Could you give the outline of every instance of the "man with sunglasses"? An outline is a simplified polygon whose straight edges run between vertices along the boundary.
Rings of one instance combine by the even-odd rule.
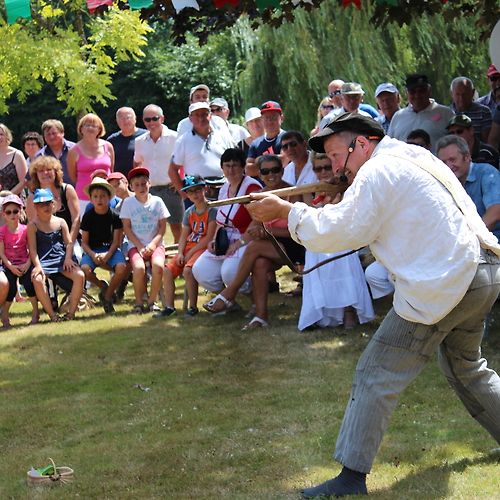
[[[433,150],[438,139],[446,134],[446,126],[454,114],[452,110],[448,107],[437,103],[431,98],[432,92],[432,88],[426,75],[420,74],[412,74],[407,76],[406,81],[406,87],[409,105],[408,106],[396,112],[392,118],[387,134],[391,137],[398,139],[405,142],[410,131],[417,129],[424,129],[430,136]]]
[[[497,69],[493,63],[488,68],[486,75],[490,89],[491,89],[489,93],[479,98],[476,102],[483,105],[488,106],[492,114],[495,112],[496,107],[499,102],[496,95],[495,90],[500,87],[500,73]]]
[[[178,133],[169,129],[164,123],[164,114],[162,108],[154,104],[148,104],[143,111],[143,122],[148,132],[138,137],[135,141],[134,167],[146,167],[149,171],[150,193],[161,198],[171,214],[167,220],[175,241],[179,240],[182,228],[182,220],[184,212],[184,207],[181,197],[175,188],[169,175],[169,167]]]
[[[350,185],[339,202],[316,209],[301,203],[292,204],[271,194],[251,193],[253,200],[247,207],[253,218],[262,222],[286,217],[291,236],[308,249],[318,252],[334,252],[369,245],[376,259],[387,268],[394,278],[395,289],[393,306],[368,344],[357,365],[352,388],[337,440],[334,458],[344,465],[339,475],[317,486],[302,490],[303,498],[317,498],[367,494],[366,476],[370,471],[400,394],[414,380],[438,350],[441,370],[472,416],[500,443],[500,378],[481,356],[483,323],[500,290],[500,244],[481,219],[473,202],[451,170],[424,148],[406,144],[386,136],[379,123],[355,113],[347,113],[339,116],[309,141],[309,147],[320,153],[326,153],[331,160],[333,173],[346,175]]]
[[[499,154],[496,149],[478,139],[477,135],[475,134],[471,118],[464,114],[456,114],[450,121],[447,126],[448,133],[462,137],[467,143],[470,153],[472,161],[476,163],[488,163],[499,169]]]
[[[288,131],[283,134],[281,142],[281,150],[284,157],[289,161],[288,165],[284,168],[283,180],[289,184],[295,186],[317,182],[317,177],[313,170],[312,162],[309,156],[309,152],[307,148],[307,142],[302,134],[298,131]]]
[[[228,102],[223,98],[217,97],[210,102],[210,109],[212,117],[216,116],[222,119],[226,125],[232,137],[234,142],[238,148],[243,149],[252,142],[249,132],[241,125],[231,123],[228,121],[230,113]]]

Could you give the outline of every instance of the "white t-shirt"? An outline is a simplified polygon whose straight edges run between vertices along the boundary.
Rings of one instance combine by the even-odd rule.
[[[159,196],[149,195],[145,204],[139,202],[135,196],[128,197],[124,199],[121,207],[120,216],[121,219],[130,219],[132,231],[141,242],[145,246],[150,243],[158,231],[158,224],[160,220],[169,218],[170,214],[162,199]],[[135,247],[131,240],[129,242],[129,249]]]
[[[180,136],[179,136],[174,148],[172,160],[175,164],[184,166],[185,175],[201,175],[202,177],[223,175],[220,163],[221,156],[225,150],[234,146],[232,139],[226,126],[224,131],[214,129],[206,139],[197,134],[193,130]]]
[[[425,324],[434,324],[446,316],[463,298],[475,274],[479,260],[480,248],[477,233],[487,240],[497,240],[487,229],[478,214],[475,206],[452,171],[424,148],[406,144],[386,136],[375,149],[370,159],[362,165],[340,203],[318,209],[296,202],[289,215],[288,224],[292,237],[314,252],[332,252],[369,245],[374,257],[388,269],[395,286],[394,307],[398,315],[407,320]],[[450,184],[454,184],[467,214],[475,221],[476,233],[470,229],[448,190],[430,174],[412,162],[433,162]]]
[[[318,182],[317,176],[313,170],[312,162],[309,159],[300,173],[298,178],[296,178],[295,173],[295,166],[294,162],[291,162],[285,167],[283,175],[283,180],[291,185],[298,186],[306,184],[314,183]]]
[[[134,161],[140,164],[148,169],[150,173],[150,181],[152,186],[160,186],[169,184],[171,181],[168,174],[168,170],[178,133],[171,130],[163,124],[162,130],[162,134],[155,143],[148,132],[135,139],[135,146]]]

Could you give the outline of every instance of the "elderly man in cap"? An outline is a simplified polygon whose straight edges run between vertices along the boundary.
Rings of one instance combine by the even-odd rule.
[[[498,95],[495,91],[500,87],[500,73],[493,63],[488,68],[486,75],[490,89],[489,93],[479,98],[476,102],[483,105],[488,106],[492,114],[495,112],[496,106],[500,103]]]
[[[472,80],[466,77],[461,76],[453,79],[450,85],[450,91],[453,101],[450,107],[456,114],[461,113],[467,115],[471,120],[476,136],[483,141],[487,141],[492,122],[492,113],[488,107],[477,102],[473,101],[475,90]]]
[[[228,102],[223,98],[217,97],[210,102],[210,108],[212,116],[217,116],[222,119],[223,119],[233,139],[234,144],[241,149],[244,149],[244,144],[249,145],[252,141],[249,133],[245,128],[240,125],[231,123],[228,120],[230,113]]]
[[[182,197],[186,200],[188,196],[181,190],[183,186],[179,171],[182,167],[186,175],[194,176],[199,175],[205,178],[223,176],[220,161],[221,156],[226,149],[233,147],[234,143],[227,127],[213,130],[209,103],[203,102],[197,102],[190,105],[188,110],[191,127],[190,131],[178,137],[175,145],[169,170],[169,174],[173,184]]]
[[[375,97],[379,109],[381,113],[376,119],[382,126],[386,134],[388,130],[391,120],[394,115],[400,108],[400,95],[398,90],[392,83],[386,82],[377,86],[375,93]]]
[[[499,169],[499,155],[497,150],[488,144],[481,141],[474,132],[473,124],[471,118],[465,114],[458,114],[453,116],[447,127],[448,133],[462,137],[467,143],[470,153],[473,162],[480,163],[488,163]]]
[[[393,306],[367,346],[357,365],[354,383],[337,441],[335,457],[344,467],[338,476],[319,485],[301,491],[304,498],[367,494],[366,480],[400,394],[422,370],[437,349],[441,369],[471,415],[500,443],[500,377],[488,367],[480,351],[484,319],[500,292],[500,247],[495,236],[488,231],[475,206],[452,171],[426,149],[406,144],[386,136],[380,124],[358,114],[350,113],[339,116],[309,141],[311,149],[328,154],[335,174],[344,174],[350,184],[341,201],[318,209],[299,203],[292,204],[271,194],[253,194],[248,209],[255,220],[263,221],[286,217],[291,236],[308,249],[318,252],[333,252],[369,245],[375,258],[387,268],[394,280]]]
[[[406,86],[409,103],[407,107],[396,112],[392,119],[388,131],[388,135],[399,140],[406,141],[409,132],[416,129],[422,129],[428,132],[431,138],[431,142],[433,149],[438,139],[446,134],[446,126],[454,114],[452,110],[446,106],[441,105],[437,103],[431,98],[432,90],[431,86],[426,75],[418,74],[411,74],[406,79]]]
[[[281,151],[281,138],[285,131],[281,128],[284,118],[282,109],[279,103],[274,101],[266,101],[260,106],[260,110],[262,118],[262,122],[264,127],[264,134],[253,141],[250,145],[245,169],[245,173],[255,177],[259,177],[259,171],[255,164],[255,160],[260,156],[264,154],[279,154]]]
[[[210,98],[210,90],[208,86],[204,84],[198,84],[190,89],[189,102],[190,105],[198,102],[203,102],[209,104]],[[189,131],[193,128],[189,116],[180,121],[177,126],[178,135],[180,136]],[[212,129],[225,129],[227,126],[224,120],[218,116],[211,115],[210,120]]]

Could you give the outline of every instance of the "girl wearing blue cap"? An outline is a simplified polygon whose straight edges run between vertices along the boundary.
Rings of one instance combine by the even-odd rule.
[[[53,215],[54,205],[54,198],[51,189],[37,189],[34,194],[33,201],[37,217],[28,224],[28,238],[30,254],[32,259],[33,267],[31,275],[37,296],[42,305],[52,321],[59,321],[61,318],[55,313],[45,286],[45,278],[49,277],[63,289],[70,292],[68,313],[62,319],[67,320],[73,319],[80,299],[83,292],[84,280],[83,272],[73,259],[73,243],[71,239],[67,223],[61,218]]]

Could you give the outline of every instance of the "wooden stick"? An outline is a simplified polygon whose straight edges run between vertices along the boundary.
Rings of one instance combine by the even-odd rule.
[[[318,182],[316,183],[306,184],[299,186],[295,186],[262,192],[265,194],[274,194],[280,197],[284,197],[298,195],[307,193],[324,192],[334,195],[338,193],[343,193],[349,185],[346,183],[333,184],[325,182]],[[212,201],[208,203],[208,207],[216,207],[239,203],[240,204],[247,204],[252,200],[251,195],[247,195],[243,196],[235,197],[221,200]]]

